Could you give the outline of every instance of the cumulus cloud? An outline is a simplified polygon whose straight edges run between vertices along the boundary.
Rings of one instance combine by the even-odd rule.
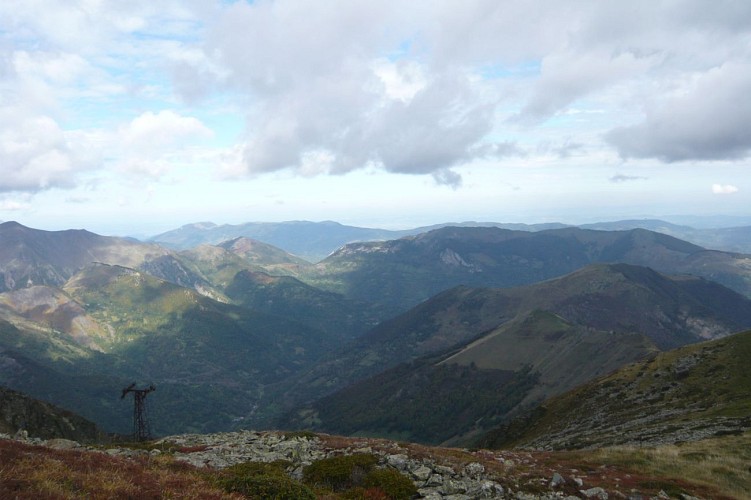
[[[245,121],[245,132],[211,156],[217,172],[224,177],[246,177],[285,169],[303,176],[338,174],[374,167],[391,172],[431,176],[439,183],[455,187],[461,185],[461,166],[476,160],[542,155],[583,157],[602,148],[601,139],[623,158],[655,158],[665,162],[744,159],[751,151],[751,102],[745,96],[751,85],[750,48],[751,2],[718,1],[709,10],[703,0],[610,2],[584,0],[573,5],[555,0],[519,2],[433,0],[361,2],[346,0],[259,0],[254,2],[152,1],[144,0],[112,4],[88,0],[0,2],[0,113],[14,117],[0,123],[0,190],[36,190],[74,185],[81,172],[97,164],[95,135],[108,160],[97,165],[140,176],[161,177],[185,160],[184,151],[212,135],[207,125],[191,115],[204,117],[214,109],[193,113],[190,106],[219,106],[217,113],[240,114]],[[47,129],[50,135],[21,139],[17,132]],[[102,117],[107,109],[121,110],[118,117]],[[547,149],[529,145],[546,142]],[[125,115],[135,108],[140,116]]]
[[[76,174],[93,167],[95,163],[79,135],[64,132],[55,120],[47,116],[38,116],[24,117],[21,110],[4,109],[0,113],[0,191],[37,191],[57,187],[71,187],[75,182]]]
[[[675,109],[685,108],[680,97],[674,102],[662,95],[688,71],[703,77],[707,69],[744,54],[732,50],[738,33],[748,29],[736,20],[748,18],[751,9],[737,3],[720,6],[724,14],[701,15],[707,9],[696,1],[679,5],[646,3],[638,7],[584,1],[575,8],[546,0],[502,4],[481,0],[458,3],[449,1],[400,3],[388,0],[376,3],[296,1],[279,0],[231,4],[212,22],[203,57],[195,59],[193,80],[190,60],[180,67],[181,79],[199,83],[185,91],[189,98],[216,84],[248,97],[245,111],[248,122],[243,168],[235,172],[246,175],[291,168],[303,174],[345,172],[376,164],[389,171],[443,176],[442,172],[485,155],[487,136],[504,122],[538,126],[586,99],[599,99],[605,108],[603,122],[620,120],[618,106],[630,106],[650,78],[659,82],[644,126],[616,128],[606,138],[623,156],[657,157],[669,162],[681,157],[681,146],[691,134],[687,129],[661,141],[658,130]],[[744,149],[709,138],[704,157],[745,155]],[[563,158],[586,152],[593,139],[573,140],[557,153]],[[509,68],[527,65],[540,70],[517,78]],[[324,152],[328,160],[311,171],[309,157]],[[734,97],[746,83],[724,84]],[[710,113],[708,104],[703,111],[695,109],[696,119],[708,113],[715,118],[722,112]],[[725,119],[725,129],[732,129],[738,122]],[[686,102],[706,94],[699,88]],[[517,111],[506,112],[512,98]],[[696,150],[682,156],[696,157]]]
[[[627,52],[614,55],[606,50],[592,52],[572,51],[551,53],[542,60],[541,76],[536,84],[532,95],[520,112],[510,119],[523,124],[536,124],[553,116],[564,109],[579,98],[619,81],[644,72],[652,63],[649,58],[637,58],[634,54]]]
[[[195,117],[183,116],[171,110],[163,110],[156,113],[149,111],[138,116],[120,130],[119,136],[129,148],[134,148],[143,152],[164,150],[188,143],[194,140],[213,137],[213,132]]]
[[[623,158],[656,158],[666,162],[673,162],[697,160],[731,160],[747,157],[751,149],[751,102],[748,98],[748,90],[751,86],[751,65],[729,63],[713,69],[706,73],[698,75],[681,92],[645,110],[646,118],[643,122],[635,125],[615,128],[606,135],[606,140],[615,147]]]
[[[339,174],[376,164],[391,172],[421,174],[440,172],[471,159],[473,149],[492,128],[492,106],[478,98],[472,91],[469,79],[463,74],[443,74],[423,83],[419,91],[399,89],[398,97],[391,98],[383,86],[379,86],[375,74],[368,77],[375,89],[360,88],[359,80],[337,75],[324,77],[303,87],[292,89],[268,99],[266,108],[257,115],[244,155],[245,171],[250,174],[290,168],[306,173],[303,159],[312,152],[326,152],[327,163],[319,170]],[[437,179],[455,184],[454,178],[441,173]],[[346,71],[365,71],[365,67]]]
[[[402,12],[389,2],[366,4],[347,2],[328,4],[280,1],[233,5],[215,27],[208,49],[229,69],[225,83],[248,94],[252,103],[247,110],[249,127],[242,169],[233,173],[247,175],[283,169],[292,169],[307,176],[314,172],[340,174],[374,165],[391,172],[433,175],[437,182],[454,186],[460,182],[459,174],[449,169],[475,158],[481,141],[492,130],[494,105],[479,89],[470,72],[453,67],[438,68],[406,54],[410,49],[402,46],[414,27],[403,23]],[[324,158],[312,170],[310,157]],[[283,33],[296,33],[293,38]]]
[[[119,170],[142,177],[157,178],[169,172],[174,166],[174,156],[195,143],[213,137],[213,132],[195,117],[183,116],[171,110],[163,110],[157,113],[145,112],[119,128],[118,133],[110,138],[114,147],[120,147],[120,158],[117,164]]]
[[[724,184],[712,184],[712,190],[713,194],[724,195],[737,193],[740,190],[736,186],[727,184],[723,185]]]

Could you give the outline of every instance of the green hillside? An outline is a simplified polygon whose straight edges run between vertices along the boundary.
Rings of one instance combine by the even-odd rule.
[[[659,351],[644,334],[607,332],[567,322],[555,313],[537,310],[526,316],[502,326],[462,349],[458,353],[446,358],[441,364],[448,365],[475,366],[480,369],[502,369],[518,371],[527,368],[538,375],[539,382],[520,403],[529,405],[555,394],[563,392],[634,361],[643,359]]]
[[[11,435],[20,430],[26,431],[29,436],[44,439],[61,438],[75,440],[81,442],[97,442],[106,438],[105,433],[99,429],[95,424],[71,412],[47,403],[32,398],[24,394],[0,386],[0,432]]]
[[[664,349],[730,334],[751,327],[751,301],[727,288],[699,278],[665,276],[648,269],[623,264],[589,266],[565,276],[533,285],[504,289],[458,287],[437,295],[395,318],[385,321],[351,344],[327,356],[311,370],[302,374],[286,387],[287,396],[301,398],[319,397],[397,365],[420,357],[437,353],[484,338],[492,338],[493,332],[504,331],[502,326],[515,320],[521,321],[534,310],[546,311],[575,326],[578,335],[596,331],[605,336],[612,334],[642,335],[659,348]],[[474,362],[484,363],[483,348],[471,349]],[[518,369],[518,364],[512,367],[492,365],[493,368]],[[626,357],[620,362],[625,363],[636,359]],[[617,366],[603,362],[611,370]]]
[[[409,438],[433,443],[464,444],[503,419],[511,418],[551,397],[634,362],[655,356],[660,350],[721,337],[751,326],[751,301],[733,291],[699,278],[665,276],[643,267],[621,264],[589,266],[563,277],[528,286],[506,289],[476,289],[460,287],[434,297],[400,316],[383,323],[345,349],[294,379],[305,391],[298,398],[330,395],[300,406],[284,421],[285,425],[320,429],[332,432],[391,436],[400,426]],[[460,419],[445,418],[441,433],[418,432],[419,418],[412,424],[406,416],[422,395],[440,394],[454,376],[471,403],[461,413],[474,417],[471,425]],[[533,378],[510,399],[501,383],[496,388],[495,410],[489,411],[482,406],[481,381],[499,371]],[[466,374],[459,375],[463,368],[476,377],[470,384]],[[287,388],[286,396],[295,395],[294,389]],[[411,361],[426,355],[417,365]]]
[[[285,424],[337,433],[398,438],[434,444],[461,444],[513,415],[553,394],[558,394],[626,364],[653,355],[657,350],[644,335],[603,332],[567,322],[555,314],[538,310],[522,318],[503,325],[457,352],[406,363],[351,385],[292,413]]]
[[[451,364],[437,365],[429,360],[425,359],[402,365],[342,390],[317,402],[311,407],[291,416],[286,424],[334,433],[359,436],[375,436],[424,443],[441,443],[474,430],[479,424],[481,428],[489,428],[503,420],[506,414],[519,404],[537,383],[538,376],[527,369],[515,371],[505,370],[483,370],[476,367]]]
[[[543,449],[587,448],[626,444],[638,445],[682,442],[729,434],[739,434],[751,427],[751,330],[728,337],[685,347],[660,354],[642,362],[629,365],[608,376],[546,401],[531,413],[491,432],[478,442],[481,446],[493,447],[508,446]]]
[[[382,315],[378,309],[368,304],[358,303],[333,292],[324,291],[306,284],[295,278],[288,276],[273,276],[264,272],[247,270],[236,273],[225,289],[225,293],[235,303],[252,310],[259,311],[283,317],[287,316],[292,317],[297,321],[323,331],[339,341],[350,340],[359,336],[377,324]]]
[[[114,396],[121,385],[133,380],[156,383],[160,391],[154,397],[154,411],[162,423],[155,427],[162,432],[228,429],[254,416],[264,386],[307,368],[324,352],[331,349],[338,340],[320,331],[291,320],[212,300],[193,291],[128,268],[100,264],[88,268],[71,278],[59,294],[68,300],[55,302],[38,300],[31,309],[48,317],[59,317],[58,310],[74,300],[79,309],[67,318],[71,321],[55,323],[55,329],[42,328],[20,315],[6,315],[9,319],[20,318],[17,326],[7,322],[0,332],[0,344],[43,368],[34,378],[6,375],[10,386],[75,409],[83,415],[102,423],[105,428],[122,431],[123,419],[113,418],[113,413],[124,411],[122,405],[105,407],[97,395],[105,392]],[[98,351],[92,350],[77,342],[71,329],[79,317],[85,317],[93,327],[89,329]],[[60,384],[77,384],[76,398],[69,400]],[[76,379],[77,374],[89,376],[85,383]],[[14,308],[24,310],[17,299]]]

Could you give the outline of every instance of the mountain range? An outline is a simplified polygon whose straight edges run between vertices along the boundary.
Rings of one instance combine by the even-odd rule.
[[[698,225],[677,224],[657,219],[637,219],[594,223],[575,226],[559,223],[524,224],[520,223],[478,222],[445,223],[403,230],[390,230],[349,226],[330,221],[319,222],[297,221],[275,223],[263,222],[218,225],[210,222],[189,224],[152,237],[148,240],[176,250],[190,249],[201,244],[215,245],[239,237],[245,237],[262,241],[274,245],[311,262],[318,262],[345,244],[371,240],[389,240],[418,234],[445,227],[494,227],[512,230],[534,232],[544,230],[572,227],[609,231],[639,229],[645,229],[675,237],[706,248],[730,252],[751,253],[751,226],[746,218],[738,218],[733,226],[722,225],[720,221],[714,221],[715,226],[707,226],[707,221],[695,218],[687,220]]]
[[[492,227],[446,227],[415,236],[380,242],[353,243],[344,246],[309,270],[306,278],[311,284],[340,293],[352,299],[380,304],[398,313],[456,285],[505,287],[524,285],[564,275],[592,263],[626,263],[649,267],[668,274],[692,274],[716,281],[747,296],[751,296],[751,259],[748,255],[708,250],[672,237],[642,229],[623,231],[601,231],[572,228],[546,230],[535,232],[506,230]]]
[[[309,427],[353,434],[391,435],[433,443],[467,443],[541,403],[631,362],[640,362],[677,347],[726,336],[751,327],[751,256],[708,249],[667,235],[643,229],[610,231],[554,226],[518,228],[446,226],[394,239],[351,243],[352,238],[367,237],[336,224],[289,223],[294,231],[267,234],[297,234],[295,241],[317,241],[313,229],[323,227],[349,242],[315,264],[289,252],[287,247],[237,234],[234,227],[204,225],[181,229],[185,242],[195,231],[226,239],[179,249],[131,239],[99,236],[85,231],[39,231],[12,222],[0,224],[0,380],[0,384],[70,408],[109,431],[125,433],[130,428],[128,405],[119,399],[120,389],[133,382],[158,386],[149,399],[155,433],[202,432],[257,426]]]

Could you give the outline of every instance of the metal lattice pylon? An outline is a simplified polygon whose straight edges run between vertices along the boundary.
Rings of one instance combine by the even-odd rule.
[[[145,441],[151,439],[151,434],[148,421],[145,401],[147,394],[155,390],[155,387],[152,383],[149,387],[142,389],[135,389],[136,384],[135,382],[122,390],[121,400],[129,393],[132,392],[134,396],[133,429],[133,437],[134,441]]]

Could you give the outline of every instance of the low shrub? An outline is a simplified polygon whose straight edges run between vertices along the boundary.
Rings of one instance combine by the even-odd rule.
[[[318,435],[311,431],[305,430],[300,431],[293,431],[285,432],[283,435],[285,439],[302,438],[310,440],[317,439]]]
[[[355,454],[355,455],[331,457],[319,460],[306,467],[303,472],[303,482],[313,487],[325,488],[334,491],[341,491],[358,486],[362,483],[363,478],[369,473],[378,462],[378,458],[371,454]]]
[[[317,497],[308,487],[288,476],[285,471],[287,463],[283,462],[266,463],[256,462],[247,462],[229,467],[220,473],[217,483],[223,490],[229,493],[238,493],[251,498],[276,499],[290,499],[313,500]]]
[[[363,487],[381,490],[390,500],[408,500],[417,494],[418,490],[412,481],[407,477],[396,470],[392,469],[375,469],[368,473],[363,482]]]

